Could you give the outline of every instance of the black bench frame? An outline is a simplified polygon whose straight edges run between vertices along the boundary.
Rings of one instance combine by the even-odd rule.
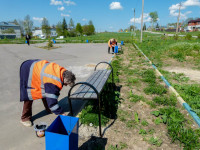
[[[91,84],[87,82],[79,82],[77,83],[71,87],[68,93],[68,99],[70,110],[70,115],[73,116],[73,113],[71,99],[72,99],[76,100],[74,99],[89,100],[94,99],[98,100],[98,105],[99,115],[98,113],[99,119],[99,133],[100,137],[102,137],[101,128],[101,104],[100,106],[101,98],[101,93],[105,84],[102,87],[99,93],[96,88]],[[70,96],[74,94],[71,94],[72,89],[76,86],[81,84],[82,86],[83,84],[87,86],[88,86],[93,89],[97,96],[96,98],[92,98],[88,99],[90,98],[85,99],[84,96],[84,94],[82,98],[78,97],[80,98],[73,98]],[[102,62],[98,63],[95,67],[94,71],[96,71],[98,65],[102,63],[106,63],[107,64],[111,67],[112,77],[112,83],[114,83],[113,71],[113,67],[107,62]],[[110,75],[107,78],[105,83],[106,83]],[[92,73],[91,77],[93,75]],[[73,92],[76,93],[76,92],[77,91]]]

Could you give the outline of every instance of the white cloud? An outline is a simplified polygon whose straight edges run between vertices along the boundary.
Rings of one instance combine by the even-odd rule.
[[[111,10],[118,9],[123,9],[123,8],[120,3],[121,2],[113,2],[110,4],[110,8]]]
[[[76,5],[76,3],[72,1],[68,0],[69,1],[65,1],[63,2],[67,4],[67,6],[73,5]]]
[[[184,2],[183,1],[183,5],[187,7],[188,6],[200,6],[200,1],[198,0],[188,0]]]
[[[59,11],[63,11],[65,9],[62,5],[62,7],[58,7],[58,9]]]
[[[40,22],[42,22],[43,18],[35,17],[33,17],[33,20]]]
[[[62,5],[63,4],[62,1],[52,0],[51,1],[50,5]]]
[[[82,21],[87,21],[87,19],[85,18],[83,18]]]
[[[61,16],[66,17],[70,17],[70,15],[69,14],[65,14],[61,13]]]
[[[150,22],[151,20],[151,16],[150,18],[149,13],[144,13],[143,15],[143,22]],[[135,18],[135,23],[141,24],[141,18],[142,16],[138,17],[140,18]],[[130,21],[132,23],[134,23],[134,18],[131,18]],[[158,20],[159,20],[159,19],[158,18]]]
[[[187,8],[189,6],[200,6],[200,0],[186,0],[186,1],[181,3],[181,7],[180,6],[180,4],[173,4],[173,5],[169,7],[170,15],[176,17],[178,16],[179,12],[178,13],[179,8],[179,6],[181,10],[183,10]],[[180,18],[182,19],[186,19],[188,14],[193,13],[190,11],[188,11],[184,13],[180,13]]]
[[[113,26],[110,26],[109,29],[113,29]]]

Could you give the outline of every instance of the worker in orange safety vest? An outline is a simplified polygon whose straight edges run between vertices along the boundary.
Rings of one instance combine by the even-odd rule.
[[[49,113],[52,112],[56,114],[57,115],[62,114],[60,115],[65,115],[63,109],[58,105],[58,101],[57,100],[60,94],[60,90],[62,89],[63,85],[68,86],[66,85],[73,86],[74,84],[76,79],[74,74],[70,71],[68,71],[63,67],[62,67],[55,63],[49,62],[46,60],[27,60],[21,64],[20,71],[20,102],[24,102],[22,114],[21,119],[21,123],[25,126],[32,126],[31,117],[32,119],[32,106],[33,100],[42,99],[45,108]]]
[[[114,48],[117,44],[117,43],[116,39],[113,38],[109,40],[108,43],[108,54],[110,54],[110,48],[112,48],[112,53],[114,53]]]

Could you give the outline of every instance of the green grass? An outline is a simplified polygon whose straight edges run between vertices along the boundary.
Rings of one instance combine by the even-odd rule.
[[[165,107],[167,108],[162,108],[158,110],[160,111],[154,111],[150,113],[152,114],[159,118],[160,121],[161,119],[163,123],[167,124],[168,135],[171,137],[172,142],[177,141],[175,140],[180,141],[181,144],[183,144],[185,150],[186,149],[199,149],[200,147],[200,138],[199,129],[197,130],[195,130],[189,127],[186,127],[185,122],[186,124],[186,120],[183,115],[184,114],[181,114],[177,108],[173,107]]]
[[[175,96],[174,95],[170,95],[170,96],[165,95],[163,96],[157,96],[153,98],[153,101],[158,104],[160,105],[171,106],[175,106],[177,104],[177,100]]]
[[[144,88],[144,92],[147,94],[153,94],[162,95],[167,93],[167,89],[162,85],[156,84],[150,84],[148,87]]]

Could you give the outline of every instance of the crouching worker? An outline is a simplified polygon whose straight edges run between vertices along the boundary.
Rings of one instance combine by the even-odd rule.
[[[110,55],[110,48],[112,48],[112,53],[114,53],[114,48],[117,44],[117,43],[116,39],[112,38],[114,39],[110,39],[108,42],[108,52]]]
[[[55,63],[51,63],[45,60],[27,60],[21,64],[20,71],[20,101],[24,102],[22,114],[21,119],[21,123],[25,126],[32,126],[31,118],[32,116],[32,106],[33,100],[42,99],[45,108],[48,113],[52,112],[56,114],[57,115],[65,115],[63,109],[58,105],[58,101],[57,100],[63,85],[68,86],[66,85],[73,86],[74,84],[76,79],[74,74],[72,72],[68,71],[64,68]]]

